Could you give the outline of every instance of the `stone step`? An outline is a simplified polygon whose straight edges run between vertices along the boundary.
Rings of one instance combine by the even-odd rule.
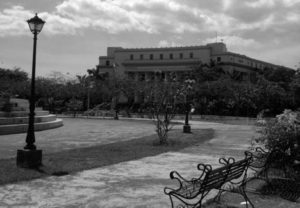
[[[0,111],[0,117],[27,117],[29,113],[29,111],[16,111],[6,112]],[[48,115],[50,113],[47,111],[39,110],[39,109],[35,111],[35,115],[38,116]]]
[[[27,132],[28,124],[12,124],[10,125],[1,125],[0,128],[0,135],[14,134],[19,133],[23,133]],[[35,131],[41,131],[49,129],[57,128],[63,126],[63,120],[61,119],[55,119],[54,121],[38,123],[35,123]]]
[[[0,125],[20,124],[27,124],[29,119],[27,115],[26,117],[0,117]],[[48,114],[48,115],[39,116],[35,116],[35,123],[39,123],[46,122],[54,121],[56,118],[56,116],[52,114]]]

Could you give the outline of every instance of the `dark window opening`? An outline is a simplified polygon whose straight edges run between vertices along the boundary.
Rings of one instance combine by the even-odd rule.
[[[183,53],[180,53],[179,55],[180,59],[183,59]]]
[[[161,80],[165,80],[166,76],[167,75],[163,72],[161,75]]]
[[[130,56],[130,60],[133,60],[134,59],[134,55],[132,53]]]
[[[110,65],[110,61],[108,60],[106,60],[106,66],[109,66]]]
[[[190,58],[193,58],[194,56],[194,54],[192,53],[190,53]]]
[[[144,55],[142,53],[140,56],[141,61],[142,60],[144,59]]]
[[[129,72],[128,74],[128,78],[131,80],[134,80],[135,76],[133,72]]]
[[[163,59],[163,54],[160,54],[160,59]]]
[[[173,59],[173,54],[169,54],[169,58],[172,59]]]
[[[155,75],[152,71],[150,74],[150,79],[152,82],[155,78]]]
[[[153,54],[150,54],[150,60],[153,60]]]
[[[144,81],[145,79],[145,73],[140,73],[139,75],[139,79],[140,81]]]

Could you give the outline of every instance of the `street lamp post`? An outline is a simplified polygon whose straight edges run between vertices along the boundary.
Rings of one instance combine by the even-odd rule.
[[[17,166],[21,167],[32,168],[36,168],[42,164],[42,150],[37,150],[35,144],[34,122],[35,118],[35,82],[36,55],[37,36],[41,31],[45,22],[36,15],[32,18],[28,20],[27,21],[29,27],[34,36],[33,40],[33,53],[32,68],[31,87],[31,91],[29,103],[30,103],[29,110],[29,121],[28,125],[26,141],[26,145],[23,150],[18,150],[17,153]]]
[[[186,81],[185,79],[186,88],[185,105],[185,122],[183,128],[183,133],[191,133],[191,126],[189,124],[189,114],[192,108],[191,107],[191,103],[189,101],[189,93],[192,88],[192,83],[193,85],[195,81],[193,80],[187,79]]]

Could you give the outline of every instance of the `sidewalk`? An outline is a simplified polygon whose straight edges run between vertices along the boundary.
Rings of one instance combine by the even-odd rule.
[[[220,124],[204,122],[192,122],[192,129],[209,128],[215,128],[215,138],[204,144],[187,148],[179,152],[170,152],[138,160],[121,163],[96,169],[83,171],[76,174],[58,177],[55,176],[47,178],[7,185],[0,187],[0,207],[30,207],[59,208],[63,207],[68,208],[82,208],[135,207],[142,208],[146,207],[161,208],[166,208],[170,207],[169,197],[163,194],[163,187],[175,187],[178,185],[170,180],[169,174],[172,170],[176,170],[185,177],[190,178],[195,177],[199,174],[195,167],[199,163],[208,163],[216,167],[218,166],[218,158],[224,156],[232,156],[238,159],[244,157],[243,152],[248,145],[254,130],[248,126],[240,126]],[[279,198],[276,204],[273,203],[273,198],[257,198],[257,195],[250,195],[250,199],[255,198],[254,203],[260,208],[260,202],[273,204],[272,208],[275,207],[283,201]],[[225,195],[225,200],[228,196],[231,203],[233,201],[231,195]],[[212,198],[213,193],[205,199]],[[235,206],[240,204],[239,200]],[[299,202],[294,204],[299,206]]]

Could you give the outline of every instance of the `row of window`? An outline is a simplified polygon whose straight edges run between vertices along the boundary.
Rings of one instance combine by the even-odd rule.
[[[252,67],[256,66],[254,67],[258,68],[264,68],[264,65],[256,63],[255,63],[248,61],[247,60],[247,64],[251,66]],[[238,62],[242,64],[244,63],[244,60],[242,59],[238,59]],[[221,57],[217,57],[217,62],[221,62],[222,58],[221,60]],[[232,61],[234,61],[234,58],[232,57],[229,59]]]
[[[187,72],[183,71],[181,72],[128,72],[127,75],[129,79],[134,80],[137,78],[138,81],[145,81],[146,79],[146,73],[147,75],[147,80],[150,81],[154,81],[155,79],[160,80],[174,80],[182,82],[190,75],[190,72]]]
[[[159,54],[159,57],[156,58],[159,58],[161,60],[166,58],[165,55],[166,54]],[[146,55],[142,54],[140,54],[139,57],[140,60],[144,60],[142,59],[146,58]],[[168,59],[174,59],[174,54],[172,53],[170,53],[168,57]],[[149,54],[148,59],[153,60],[154,58],[154,54]],[[183,59],[184,58],[184,54],[183,53],[179,53],[179,59]],[[134,60],[135,58],[134,54],[130,54],[130,60]],[[190,53],[189,54],[189,58],[194,58],[194,54],[192,52]]]

